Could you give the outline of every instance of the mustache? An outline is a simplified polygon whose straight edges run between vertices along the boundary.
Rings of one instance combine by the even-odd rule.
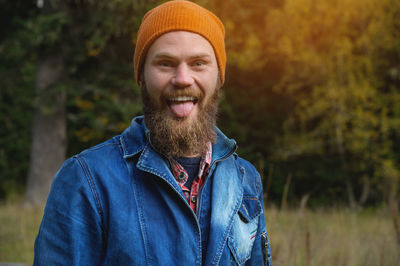
[[[192,88],[188,87],[190,88],[179,89],[175,89],[167,91],[164,91],[161,96],[163,99],[167,99],[172,98],[186,96],[190,97],[194,97],[198,100],[200,100],[204,98],[204,94],[201,90]]]

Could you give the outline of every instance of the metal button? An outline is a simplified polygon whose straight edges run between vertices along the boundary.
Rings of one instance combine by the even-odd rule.
[[[185,173],[184,172],[180,172],[178,175],[178,179],[179,181],[183,181],[185,177]]]
[[[191,202],[193,203],[197,203],[196,202],[197,197],[196,196],[192,196],[191,198]]]

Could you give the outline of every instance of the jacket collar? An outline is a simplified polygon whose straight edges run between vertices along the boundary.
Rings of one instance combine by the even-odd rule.
[[[123,159],[127,159],[141,152],[149,142],[146,136],[147,129],[144,124],[144,116],[139,116],[132,119],[131,124],[120,136],[120,142],[122,147],[123,153]]]
[[[126,159],[131,157],[143,151],[147,145],[149,145],[148,135],[149,131],[145,125],[143,116],[138,116],[133,119],[129,128],[128,128],[121,134],[120,139],[123,151],[123,157]],[[236,142],[232,139],[227,138],[218,128],[216,128],[217,134],[217,143],[213,144],[212,151],[212,162],[223,159],[234,152],[237,147]]]

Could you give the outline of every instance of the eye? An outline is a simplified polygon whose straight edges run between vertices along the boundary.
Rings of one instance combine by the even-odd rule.
[[[202,69],[206,66],[207,62],[203,60],[197,60],[193,62],[192,65],[194,68],[198,69]]]
[[[171,67],[172,65],[172,63],[168,61],[162,61],[158,62],[158,65],[162,67]]]

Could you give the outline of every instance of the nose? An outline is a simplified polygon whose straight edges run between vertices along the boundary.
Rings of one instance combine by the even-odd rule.
[[[187,87],[192,85],[194,81],[193,76],[192,78],[191,72],[187,65],[183,63],[182,63],[178,65],[176,69],[175,75],[172,79],[172,84],[177,87]]]

